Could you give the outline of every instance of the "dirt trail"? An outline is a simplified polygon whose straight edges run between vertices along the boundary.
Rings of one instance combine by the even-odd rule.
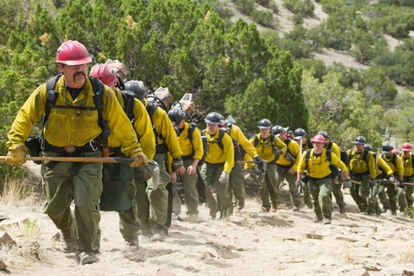
[[[166,242],[156,242],[141,244],[141,249],[135,254],[123,254],[123,241],[118,229],[118,215],[114,212],[102,212],[101,227],[103,231],[99,263],[85,266],[77,265],[73,254],[65,254],[59,248],[59,244],[51,239],[58,232],[49,219],[41,212],[41,203],[34,204],[28,200],[7,205],[0,201],[0,210],[11,218],[0,223],[0,231],[6,231],[17,243],[17,247],[0,249],[0,260],[4,261],[13,275],[215,275],[402,275],[404,270],[414,272],[414,227],[411,219],[400,216],[394,217],[389,214],[373,217],[358,213],[347,191],[345,191],[348,213],[343,215],[339,214],[335,204],[332,225],[326,225],[311,222],[315,214],[305,206],[300,212],[293,212],[284,186],[282,194],[282,202],[277,213],[259,213],[260,205],[256,199],[249,199],[244,210],[233,215],[229,221],[210,219],[206,206],[200,206],[200,219],[199,223],[189,222],[185,214],[181,214],[182,222],[175,217]],[[18,226],[5,227],[1,225],[27,219]]]

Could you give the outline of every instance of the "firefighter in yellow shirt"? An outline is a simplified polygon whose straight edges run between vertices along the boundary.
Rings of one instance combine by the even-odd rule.
[[[372,153],[364,149],[364,145],[366,144],[366,139],[362,136],[358,136],[354,141],[355,148],[347,152],[349,168],[351,179],[361,184],[353,183],[350,192],[352,197],[357,204],[361,212],[366,212],[368,209],[368,199],[370,192],[370,181],[372,182],[376,176],[375,161]]]
[[[402,152],[401,157],[403,162],[404,170],[404,176],[403,181],[406,182],[413,183],[414,181],[414,158],[412,152],[411,154],[412,149],[412,145],[409,143],[404,143],[401,148]],[[414,186],[410,185],[406,185],[405,195],[407,203],[407,207],[412,207],[413,205],[413,198]]]
[[[198,179],[197,168],[198,163],[202,159],[204,151],[203,150],[203,145],[200,130],[195,125],[187,123],[184,119],[185,115],[184,111],[180,108],[173,108],[167,113],[177,132],[177,138],[183,153],[182,158],[186,171],[181,176],[181,180],[183,184],[185,203],[187,207],[187,214],[192,220],[197,218],[199,213],[198,209],[199,201],[199,196],[196,185]]]
[[[229,194],[229,183],[230,173],[234,165],[234,149],[232,139],[224,130],[220,130],[219,126],[221,123],[222,115],[216,112],[211,112],[206,116],[205,121],[207,128],[203,133],[207,140],[208,144],[208,150],[205,158],[205,162],[202,166],[200,172],[206,187],[205,193],[207,206],[210,210],[210,216],[214,219],[216,216],[217,212],[220,212],[220,218],[225,219],[231,215],[231,202]],[[217,201],[214,196],[216,192]]]
[[[307,133],[304,129],[300,128],[296,128],[294,132],[294,138],[297,143],[302,145],[302,149],[301,147],[300,149],[302,153],[306,151],[307,149],[312,148],[312,143],[311,145],[310,139],[307,138]],[[307,183],[307,179],[305,178],[306,179],[302,179],[303,185],[303,198],[304,202],[308,207],[308,208],[312,209],[313,207],[312,201],[309,189],[309,185]]]
[[[223,122],[225,129],[230,136],[237,145],[233,145],[238,147],[238,149],[235,148],[235,163],[230,175],[229,187],[230,199],[233,195],[237,201],[237,209],[240,210],[244,208],[245,204],[245,199],[246,195],[244,183],[244,174],[242,165],[237,163],[237,161],[242,161],[244,151],[250,157],[259,165],[263,162],[258,155],[256,150],[254,146],[249,141],[245,136],[240,128],[229,120],[224,120]]]
[[[261,210],[264,212],[270,212],[268,211],[276,212],[279,202],[279,188],[276,184],[276,162],[278,158],[286,152],[287,146],[279,138],[274,136],[271,132],[272,124],[267,118],[258,121],[258,126],[260,133],[253,135],[249,141],[254,145],[259,156],[263,160],[267,162],[267,168],[263,183],[259,180],[259,194],[261,198],[262,204]],[[272,204],[270,206],[269,195]]]
[[[166,111],[157,105],[156,101],[148,102],[146,98],[148,90],[145,87],[142,82],[132,81],[127,81],[125,85],[126,90],[134,92],[137,98],[143,103],[146,108],[152,123],[152,128],[155,136],[156,150],[154,158],[158,165],[160,170],[158,186],[153,185],[156,184],[151,177],[148,181],[144,181],[137,179],[135,181],[137,191],[135,199],[138,207],[138,215],[141,225],[142,241],[147,242],[149,237],[151,241],[163,241],[168,234],[168,228],[166,225],[168,213],[168,192],[166,187],[171,180],[171,175],[174,175],[178,170],[181,175],[185,170],[181,156],[182,152],[176,136],[176,133]],[[168,167],[167,151],[172,157],[172,172],[168,171]]]
[[[77,41],[68,40],[61,45],[57,51],[55,63],[62,74],[53,78],[54,82],[51,88],[47,88],[50,82],[40,85],[31,95],[20,110],[8,134],[9,139],[6,145],[9,149],[6,161],[9,165],[22,165],[25,161],[25,142],[32,131],[34,123],[42,114],[46,115],[43,123],[41,153],[43,157],[68,156],[101,157],[103,150],[107,150],[107,130],[104,119],[114,135],[120,142],[121,152],[126,155],[135,159],[131,166],[140,166],[148,163],[147,159],[140,146],[134,130],[111,89],[92,77],[88,77],[88,65],[92,60],[85,46]],[[43,178],[42,186],[46,197],[46,202],[43,209],[61,232],[62,245],[64,250],[69,251],[75,250],[77,261],[82,265],[98,262],[95,252],[99,249],[95,243],[97,239],[98,227],[100,220],[99,201],[102,191],[102,163],[43,162],[41,170]],[[75,215],[73,219],[70,206],[73,199],[75,204]]]
[[[136,191],[135,183],[133,179],[135,170],[122,163],[108,163],[103,165],[103,180],[104,190],[100,202],[101,209],[104,211],[118,211],[120,219],[120,231],[126,243],[125,250],[130,252],[139,248],[138,234],[140,227],[135,199]],[[91,69],[90,75],[96,77],[113,90],[121,106],[131,122],[138,136],[144,152],[151,161],[155,153],[155,139],[150,118],[142,102],[136,99],[133,92],[124,90],[121,92],[117,86],[123,86],[122,80],[117,77],[115,63],[109,64],[96,64]],[[125,157],[120,151],[120,142],[115,136],[111,135],[109,137],[110,157]],[[127,188],[128,203],[120,206],[112,206],[119,200],[117,196],[122,193]]]
[[[303,154],[298,167],[298,171],[296,180],[296,184],[299,188],[302,185],[301,178],[306,169],[309,179],[309,183],[313,200],[315,214],[316,214],[315,222],[321,222],[325,218],[324,224],[330,224],[332,217],[331,195],[332,189],[332,179],[330,165],[332,164],[338,167],[342,172],[345,179],[344,186],[350,188],[351,184],[346,166],[335,153],[325,150],[326,139],[321,135],[317,135],[311,139],[313,145],[313,149],[310,149]]]
[[[382,145],[382,153],[381,158],[386,162],[393,172],[393,176],[389,177],[384,175],[381,184],[379,194],[380,199],[383,206],[383,211],[386,212],[389,208],[391,211],[392,215],[397,216],[397,200],[399,203],[400,211],[403,212],[406,206],[404,193],[405,185],[403,184],[404,170],[403,162],[401,157],[392,152],[393,146],[387,142]]]
[[[276,163],[276,186],[280,187],[284,179],[288,182],[291,200],[293,204],[293,211],[299,211],[300,207],[300,198],[297,194],[297,189],[295,184],[297,167],[299,162],[299,146],[296,141],[292,140],[288,137],[288,127],[285,128],[278,125],[272,126],[272,134],[279,138],[283,142],[286,144],[287,148],[286,152],[280,156]]]
[[[386,162],[382,159],[381,154],[377,155],[377,153],[373,151],[373,147],[369,144],[365,144],[364,150],[372,152],[374,158],[375,164],[375,177],[374,181],[370,180],[370,192],[368,200],[368,214],[371,215],[375,214],[378,216],[382,213],[378,203],[378,199],[379,193],[383,188],[381,184],[384,175],[388,177],[393,177],[393,172]],[[388,201],[387,199],[388,207],[389,205]]]
[[[346,211],[344,197],[341,189],[342,187],[342,182],[339,176],[339,173],[338,168],[333,168],[333,172],[332,170],[334,181],[332,188],[332,192],[336,200],[337,205],[339,206],[339,210],[341,214],[344,214]],[[323,136],[326,140],[325,149],[329,150],[333,153],[339,158],[340,158],[341,154],[340,147],[334,142],[330,140],[330,137],[326,131],[319,131],[318,134]]]

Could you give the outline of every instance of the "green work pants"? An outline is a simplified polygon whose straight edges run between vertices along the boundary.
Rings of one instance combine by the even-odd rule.
[[[368,214],[377,214],[377,215],[381,214],[381,210],[378,203],[378,197],[381,190],[383,190],[383,186],[381,184],[377,183],[374,185],[370,186],[370,192],[368,198]]]
[[[360,211],[363,212],[367,211],[368,205],[368,197],[370,193],[370,178],[369,174],[365,175],[357,175],[351,174],[351,179],[357,181],[361,182],[360,186],[359,184],[352,183],[352,187],[350,189],[350,193],[352,197],[358,206]]]
[[[338,180],[338,184],[332,183],[332,192],[336,200],[337,205],[340,207],[345,207],[346,205],[346,203],[344,201],[344,197],[341,189],[342,187],[342,181]]]
[[[392,214],[396,214],[397,208],[397,202],[400,211],[404,213],[406,205],[405,198],[404,189],[400,188],[401,187],[396,187],[396,185],[387,180],[383,180],[381,184],[386,188],[386,193],[388,197],[389,205],[390,211],[391,209]]]
[[[314,210],[316,215],[320,220],[323,217],[327,219],[331,219],[332,207],[331,198],[332,186],[336,184],[332,184],[332,179],[328,178],[324,178],[322,179],[310,179],[309,182],[310,192],[312,196],[313,200]]]
[[[65,232],[75,229],[75,234],[76,244],[75,248],[76,254],[83,252],[93,252],[100,249],[96,247],[95,241],[97,236],[100,219],[99,199],[102,193],[102,163],[82,163],[80,169],[73,174],[70,170],[74,163],[66,162],[59,162],[53,169],[49,169],[46,165],[51,162],[43,162],[41,166],[42,182],[42,186],[46,199],[43,209],[44,213],[49,216],[58,229]],[[85,152],[84,157],[102,157],[101,151],[95,152]],[[43,152],[43,157],[54,157],[58,155],[53,152]],[[72,200],[75,201],[74,220],[72,214],[70,207]]]
[[[182,175],[180,176],[183,184],[184,194],[185,198],[185,202],[187,209],[187,215],[193,215],[198,214],[199,196],[196,186],[196,184],[198,180],[198,174],[193,175],[189,175],[186,170],[186,172]],[[184,164],[184,166],[186,169],[193,163],[193,159],[189,159],[187,160],[183,160]]]
[[[167,159],[165,153],[156,153],[153,159],[158,163],[160,171],[158,187],[154,190],[154,185],[153,178],[150,178],[147,182],[146,193],[141,193],[142,186],[137,185],[136,201],[138,208],[138,214],[142,229],[142,232],[146,231],[146,227],[150,225],[152,229],[163,230],[167,230],[165,224],[167,220],[168,202],[168,192],[166,188],[167,185],[171,180],[170,176],[167,170]],[[148,203],[148,212],[141,209]]]
[[[233,194],[237,201],[244,201],[246,196],[245,188],[244,183],[244,174],[243,170],[242,165],[235,162],[234,166],[230,174],[229,188],[229,192],[231,200],[232,202]]]
[[[270,208],[270,204],[269,197],[270,194],[270,199],[273,205],[278,205],[279,195],[279,188],[276,184],[276,164],[274,163],[268,163],[266,172],[265,177],[263,182],[259,181],[258,180],[259,186],[259,194],[262,202],[262,206],[268,208]]]
[[[151,234],[151,225],[149,219],[149,212],[150,206],[148,198],[146,192],[147,185],[147,181],[139,180],[141,179],[136,179],[134,180],[136,189],[135,200],[136,205],[137,209],[138,218],[139,218],[141,234],[145,235],[146,236],[150,236]]]
[[[277,186],[280,191],[280,187],[284,179],[288,182],[290,194],[290,197],[293,204],[298,207],[300,206],[300,198],[297,194],[297,188],[295,183],[296,179],[296,174],[290,174],[289,172],[289,168],[283,167],[279,165],[276,164],[276,188]]]
[[[405,196],[407,204],[407,207],[412,207],[413,205],[414,200],[413,198],[414,186],[410,185],[406,185]],[[404,182],[408,182],[413,183],[414,181],[414,177],[412,176],[404,176]]]
[[[224,218],[228,217],[231,213],[231,204],[230,197],[228,191],[229,183],[220,183],[219,180],[221,174],[224,168],[224,164],[212,164],[204,163],[201,168],[201,175],[206,186],[205,194],[206,200],[207,205],[210,210],[210,216],[215,218],[217,212],[220,211],[220,218]],[[213,196],[216,194],[217,199]]]

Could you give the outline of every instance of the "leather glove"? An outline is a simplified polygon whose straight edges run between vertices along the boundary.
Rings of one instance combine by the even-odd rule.
[[[5,162],[9,165],[21,165],[26,162],[26,151],[25,146],[21,145],[17,145],[10,148],[9,148]]]
[[[152,177],[153,177],[155,169],[159,165],[154,161],[150,161],[147,167],[143,166],[141,167],[135,168],[134,173],[134,179],[145,181],[146,181]]]
[[[258,156],[257,156],[254,158],[253,159],[257,165],[259,165],[263,163],[263,160]]]
[[[302,181],[298,180],[297,181],[296,179],[295,184],[297,188],[296,194],[299,195],[302,193]]]
[[[219,181],[220,183],[225,184],[229,182],[229,174],[227,172],[223,171],[220,176]]]
[[[343,185],[344,190],[346,188],[351,188],[352,187],[352,183],[351,183],[350,179],[346,179],[348,180],[344,180]]]
[[[183,161],[181,157],[178,157],[180,158],[173,159],[172,164],[172,169],[174,172],[178,170],[179,169],[184,166],[184,165]]]
[[[143,166],[147,167],[148,165],[148,159],[146,155],[145,155],[140,147],[138,147],[134,149],[130,155],[130,158],[134,158],[135,160],[130,163],[130,166],[133,167],[139,167]]]
[[[405,186],[402,180],[398,180],[398,187],[404,189],[405,189]]]

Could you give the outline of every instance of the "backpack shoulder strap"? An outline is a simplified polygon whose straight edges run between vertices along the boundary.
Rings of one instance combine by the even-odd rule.
[[[63,74],[59,74],[55,76],[48,79],[46,83],[46,103],[45,112],[43,118],[43,123],[42,121],[43,127],[44,127],[48,118],[51,109],[55,104],[57,100],[57,94],[55,90],[57,82],[62,75]]]
[[[222,142],[222,140],[224,136],[227,133],[224,130],[220,129],[219,130],[219,136],[217,140],[217,143],[219,147],[223,150],[224,150],[224,146]]]
[[[327,149],[326,152],[326,156],[327,160],[331,165],[331,150]]]
[[[259,142],[258,135],[257,134],[253,134],[254,141],[253,144],[255,147],[257,146]]]
[[[305,168],[305,170],[308,170],[308,162],[310,157],[311,151],[312,149],[310,148],[309,150],[308,148],[304,154]]]
[[[196,127],[197,126],[193,123],[189,124],[187,139],[188,138],[192,143],[194,140],[193,134]]]
[[[332,148],[333,142],[331,141],[330,140],[326,149],[329,150]]]
[[[124,111],[126,115],[127,115],[131,122],[134,120],[134,115],[133,111],[135,98],[135,94],[133,92],[125,90],[122,90],[120,91],[124,101]]]

